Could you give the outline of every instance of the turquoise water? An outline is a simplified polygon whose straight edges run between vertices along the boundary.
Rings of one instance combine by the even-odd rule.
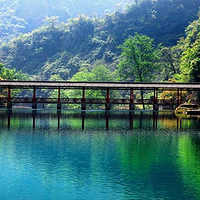
[[[138,112],[130,113],[126,111],[113,111],[105,113],[104,111],[86,111],[86,113],[78,111],[67,111],[57,112],[54,110],[38,110],[37,112],[30,110],[15,110],[8,112],[4,110],[0,110],[0,200],[104,200],[165,199],[187,199],[200,199],[200,125],[199,118],[178,118],[170,112],[164,112],[154,113],[149,111],[145,112]]]

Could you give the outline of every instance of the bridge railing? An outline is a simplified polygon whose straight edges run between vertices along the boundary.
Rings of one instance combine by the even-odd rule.
[[[59,101],[60,103],[65,104],[81,104],[82,102],[82,98],[60,98]],[[10,99],[10,102],[15,103],[33,103],[33,98],[29,97],[15,97]],[[54,103],[58,103],[58,98],[47,98],[39,97],[35,99],[36,104],[37,103],[45,103],[49,104]],[[106,99],[88,98],[86,98],[85,101],[86,104],[104,104],[106,103]],[[157,100],[157,104],[161,105],[172,104],[170,105],[178,104],[178,101],[175,99],[159,99]],[[109,99],[109,103],[112,104],[130,104],[130,99],[127,99],[123,98],[121,99]],[[153,99],[145,99],[143,100],[144,104],[146,104],[151,105],[156,104]],[[8,98],[4,97],[1,97],[0,99],[0,103],[6,103],[8,102]],[[133,102],[133,104],[142,104],[142,99],[134,99]],[[192,101],[191,103],[197,103],[196,101]]]
[[[1,97],[0,99],[0,103],[7,103],[7,100],[9,100],[5,97]]]

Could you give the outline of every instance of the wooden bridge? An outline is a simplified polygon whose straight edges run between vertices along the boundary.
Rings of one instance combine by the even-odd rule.
[[[8,109],[12,108],[13,104],[21,103],[26,104],[32,104],[32,108],[35,109],[37,108],[37,104],[41,103],[46,104],[57,104],[57,109],[61,109],[62,104],[80,104],[82,110],[85,110],[87,104],[104,104],[106,110],[110,110],[111,105],[116,104],[124,104],[129,105],[130,110],[134,110],[134,105],[139,104],[153,105],[153,109],[157,110],[161,106],[171,106],[178,105],[183,103],[183,91],[200,91],[200,83],[144,83],[122,82],[67,82],[33,81],[0,81],[0,87],[2,91],[7,90],[7,97],[0,97],[0,103],[6,103]],[[38,89],[55,89],[59,92],[57,98],[50,98],[38,96],[36,94]],[[82,98],[73,98],[61,97],[61,90],[67,90],[65,89],[82,90]],[[86,90],[101,90],[105,91],[105,98],[86,98],[85,93]],[[15,89],[32,90],[32,97],[12,97],[11,91]],[[129,90],[129,98],[119,98],[121,99],[110,98],[110,91],[114,91],[116,90]],[[139,99],[135,98],[134,92],[142,90],[153,92],[153,96],[149,99]],[[177,91],[177,99],[159,99],[159,93],[164,91]]]

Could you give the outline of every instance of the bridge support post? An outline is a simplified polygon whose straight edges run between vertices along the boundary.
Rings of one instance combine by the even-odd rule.
[[[11,95],[11,88],[12,87],[8,86],[8,93],[7,106],[8,109],[12,109]]]
[[[134,103],[133,92],[133,88],[131,88],[130,91],[130,99],[129,110],[134,110]]]
[[[58,124],[58,131],[60,128],[60,121],[61,111],[57,111]]]
[[[61,106],[60,97],[61,97],[60,90],[60,86],[58,89],[58,99],[57,106],[57,110],[61,110]]]
[[[83,87],[82,90],[82,97],[81,110],[86,110],[86,106],[85,95],[85,87]]]
[[[87,104],[83,103],[81,105],[81,110],[86,110],[86,105]]]
[[[159,109],[158,104],[158,90],[154,88],[154,99],[153,106],[153,110],[158,110]]]
[[[36,125],[36,119],[37,111],[35,110],[32,111],[33,123],[33,131],[35,129]]]
[[[57,103],[57,110],[61,110],[62,106],[61,107],[61,103]]]
[[[109,123],[110,119],[109,121],[110,117],[110,112],[108,111],[105,112],[106,118],[106,130],[109,130]]]
[[[110,103],[106,103],[106,110],[110,110]]]
[[[132,130],[133,130],[133,124],[134,116],[134,112],[129,112],[129,123],[130,121],[129,129]]]
[[[33,94],[32,105],[32,109],[37,109],[36,95],[36,87],[34,86],[33,90]]]
[[[10,102],[7,103],[7,108],[10,109],[12,109],[12,103]]]
[[[110,92],[109,88],[107,88],[106,99],[106,105],[105,106],[106,110],[110,110]]]
[[[32,109],[37,109],[37,103],[36,102],[32,102]]]
[[[85,126],[85,120],[86,112],[85,111],[81,111],[82,125],[82,130],[84,130]]]
[[[177,92],[177,108],[180,104],[180,92],[178,87]]]
[[[182,95],[182,90],[181,88],[180,95],[180,104],[184,103],[183,102]]]

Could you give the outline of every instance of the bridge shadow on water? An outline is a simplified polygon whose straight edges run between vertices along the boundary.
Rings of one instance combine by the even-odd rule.
[[[105,131],[114,130],[133,130],[137,129],[150,130],[174,129],[172,130],[193,129],[200,129],[199,117],[192,117],[180,118],[176,117],[172,111],[156,111],[158,112],[150,111],[101,111],[96,111],[64,110],[60,111],[50,110],[45,109],[37,110],[14,109],[12,110],[0,110],[0,129],[24,129],[37,130],[35,129],[49,130],[53,129],[60,130],[107,130]]]

